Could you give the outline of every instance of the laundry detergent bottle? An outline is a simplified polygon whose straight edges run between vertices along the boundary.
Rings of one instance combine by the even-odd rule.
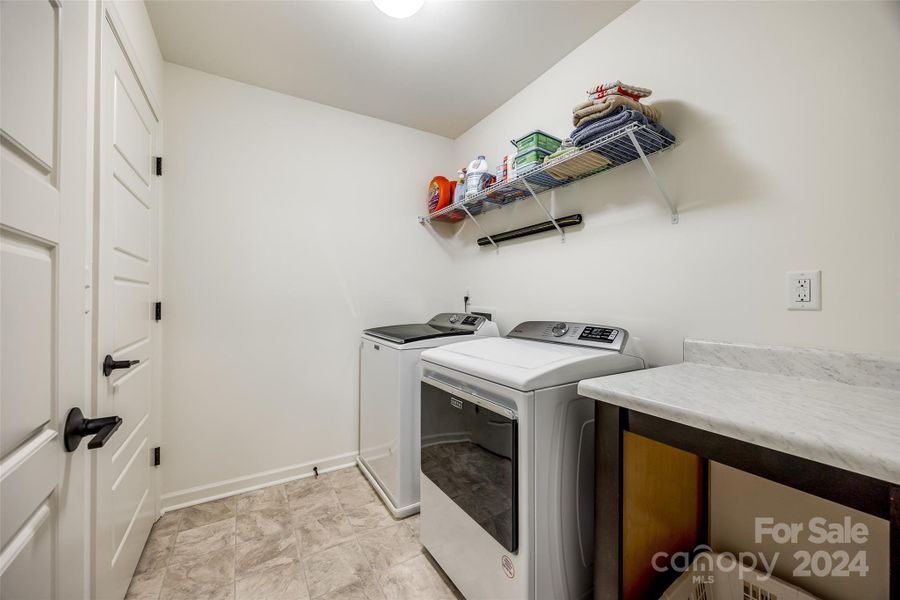
[[[488,164],[483,155],[479,155],[477,159],[473,160],[469,165],[466,176],[466,198],[472,197],[484,190],[490,177]]]
[[[458,172],[458,174],[455,191],[454,198],[453,200],[454,204],[458,204],[464,201],[466,194],[466,190],[465,171],[461,169]]]
[[[438,211],[449,205],[452,201],[452,188],[451,183],[447,178],[440,176],[436,176],[430,182],[428,188],[427,199],[428,209],[430,213]]]

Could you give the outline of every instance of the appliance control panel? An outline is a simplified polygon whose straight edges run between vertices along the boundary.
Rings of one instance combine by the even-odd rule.
[[[448,328],[462,330],[475,331],[479,329],[486,319],[480,316],[466,313],[442,313],[433,317],[428,323],[429,325],[440,328]]]
[[[628,332],[622,328],[602,325],[579,323],[547,321],[529,321],[520,324],[511,331],[507,337],[566,344],[610,350],[620,352],[624,349],[627,340]]]

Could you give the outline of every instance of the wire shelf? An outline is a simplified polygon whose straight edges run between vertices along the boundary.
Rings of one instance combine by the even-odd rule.
[[[649,173],[656,180],[655,175],[645,157],[660,152],[675,145],[675,140],[662,135],[645,125],[632,123],[580,147],[574,151],[555,158],[525,172],[518,172],[515,179],[494,184],[476,195],[468,198],[463,202],[451,205],[426,216],[419,217],[419,222],[426,223],[433,221],[456,222],[511,203],[526,197],[535,196],[543,192],[564,187],[576,182],[608,171],[634,161],[643,161]],[[610,161],[608,166],[565,179],[556,179],[548,171],[555,171],[561,166],[592,152],[602,155]],[[677,223],[677,213],[660,186],[660,191],[672,211],[673,223]]]

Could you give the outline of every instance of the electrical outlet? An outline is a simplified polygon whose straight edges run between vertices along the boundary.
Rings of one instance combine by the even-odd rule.
[[[821,271],[799,271],[797,272],[786,272],[786,279],[787,305],[788,310],[821,310]]]

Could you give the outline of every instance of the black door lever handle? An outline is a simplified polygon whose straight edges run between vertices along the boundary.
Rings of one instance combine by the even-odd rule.
[[[64,428],[64,445],[67,452],[71,452],[77,449],[83,437],[94,436],[88,444],[88,449],[94,449],[103,447],[116,430],[120,427],[123,421],[120,417],[114,416],[91,419],[85,418],[80,408],[74,407],[69,411]]]
[[[112,372],[117,369],[127,369],[135,365],[139,364],[140,360],[114,360],[112,356],[108,354],[104,359],[103,368],[103,372],[105,376],[109,377]]]

